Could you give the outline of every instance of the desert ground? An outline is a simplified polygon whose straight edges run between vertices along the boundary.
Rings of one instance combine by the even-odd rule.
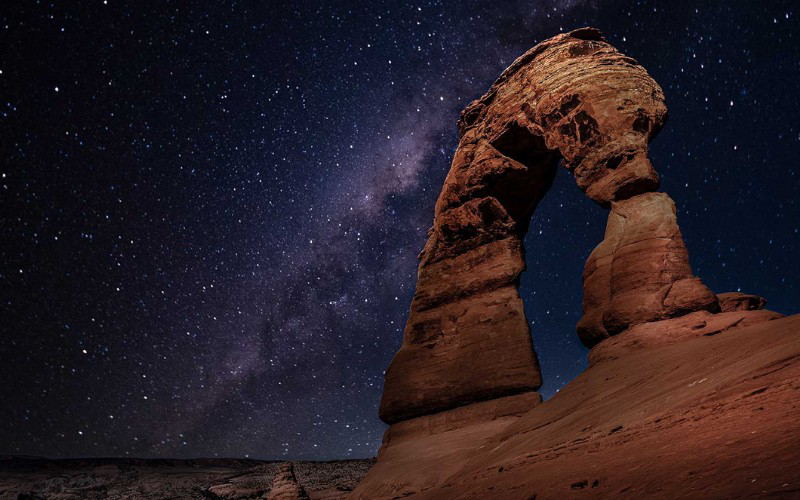
[[[175,498],[226,499],[265,498],[269,493],[274,475],[282,462],[241,459],[132,459],[112,458],[51,460],[45,457],[0,457],[0,499],[86,499]],[[293,463],[298,482],[305,488],[311,498],[330,500],[342,498],[350,493],[374,463],[373,459],[317,462],[303,461]]]

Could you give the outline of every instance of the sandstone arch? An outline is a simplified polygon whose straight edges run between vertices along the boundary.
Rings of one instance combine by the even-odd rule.
[[[703,310],[719,310],[718,298],[698,279],[691,275],[686,249],[676,222],[674,202],[665,194],[655,192],[660,181],[647,156],[647,145],[664,123],[667,113],[661,88],[636,61],[616,51],[595,29],[585,28],[544,41],[516,60],[480,99],[466,107],[458,123],[460,142],[435,209],[434,223],[420,258],[418,282],[402,344],[386,373],[380,417],[390,424],[478,402],[504,398],[492,411],[519,412],[537,403],[541,377],[518,287],[520,273],[525,269],[523,241],[531,216],[553,181],[559,160],[573,173],[579,187],[594,201],[611,209],[605,238],[590,255],[584,273],[584,314],[576,329],[583,343],[589,347],[634,325]]]

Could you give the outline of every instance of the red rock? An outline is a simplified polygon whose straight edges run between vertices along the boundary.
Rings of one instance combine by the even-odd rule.
[[[738,292],[729,292],[716,295],[718,296],[721,310],[724,312],[744,310],[756,310],[763,309],[766,304],[766,299],[755,295],[746,294]]]
[[[409,492],[418,492],[436,481],[443,480],[459,468],[461,458],[470,451],[478,449],[488,438],[518,419],[522,415],[542,402],[539,394],[527,392],[523,394],[494,399],[408,420],[391,425],[384,434],[383,443],[378,454],[378,461],[370,472],[373,483],[357,487],[355,494],[356,498],[395,498]]]
[[[437,434],[407,435],[394,446],[386,446],[376,464],[353,493],[353,499],[383,499],[411,496],[416,499],[517,498],[568,498],[579,495],[612,498],[731,498],[773,496],[792,498],[800,488],[796,465],[800,462],[800,314],[732,329],[718,335],[690,337],[681,342],[628,352],[624,356],[595,364],[552,397],[519,417],[491,420],[481,425],[462,427]],[[693,314],[713,318],[734,313],[711,314],[703,311]],[[683,318],[652,323],[661,326]],[[738,313],[761,314],[767,311],[747,311]],[[625,333],[599,344],[622,338]]]
[[[536,393],[527,392],[522,394],[503,397],[463,406],[450,410],[406,420],[390,426],[385,432],[382,446],[379,452],[379,457],[385,449],[407,439],[428,435],[433,435],[460,429],[474,424],[506,418],[520,416],[542,402],[541,396]]]
[[[674,205],[666,195],[650,192],[658,188],[658,176],[647,158],[647,146],[666,118],[663,91],[641,66],[606,43],[597,30],[586,28],[542,42],[511,64],[483,97],[467,106],[459,121],[460,142],[435,208],[434,223],[420,258],[417,286],[401,348],[387,370],[379,417],[391,423],[502,396],[537,391],[542,381],[522,303],[517,293],[518,277],[525,267],[522,241],[534,210],[552,183],[559,159],[573,172],[580,188],[601,205],[612,207],[606,239],[590,257],[585,275],[584,316],[577,328],[581,339],[588,347],[635,324],[717,307],[717,297],[691,274],[685,247],[675,220]]]
[[[538,170],[547,170],[552,164],[554,151],[563,157],[566,167],[574,172],[578,184],[592,199],[606,206],[612,201],[658,188],[658,176],[647,159],[647,144],[663,125],[667,113],[662,89],[635,60],[620,53],[605,41],[598,30],[586,28],[551,38],[537,45],[515,61],[500,77],[485,95],[465,108],[459,123],[461,138],[460,146],[477,145],[479,149],[492,148],[502,155]],[[453,164],[465,170],[464,161]]]
[[[611,289],[610,285],[614,253],[619,244],[622,231],[618,228],[624,223],[619,215],[612,212],[609,216],[604,239],[592,252],[586,262],[583,273],[583,314],[576,327],[577,334],[584,345],[590,347],[609,337],[603,322],[603,317],[611,299]]]
[[[590,255],[584,273],[584,316],[576,328],[585,346],[590,347],[609,335],[618,333],[633,325],[682,315],[697,310],[719,311],[718,299],[699,279],[692,276],[687,253],[677,222],[674,203],[668,195],[654,192],[642,194],[613,203],[604,240]]]
[[[536,390],[541,384],[538,362],[533,351],[529,328],[517,290],[516,280],[524,265],[521,244],[517,238],[509,238],[478,247],[465,254],[420,268],[417,291],[411,307],[411,314],[405,330],[403,344],[387,370],[379,417],[390,423],[501,396]]]
[[[417,316],[416,330],[410,333],[412,343],[403,346],[394,358],[386,375],[380,417],[390,423],[500,396],[535,390],[542,384],[526,320],[519,312],[522,307],[516,288],[509,286],[476,297],[450,304],[440,310]]]
[[[288,462],[281,465],[273,480],[272,487],[266,500],[307,500],[310,498],[302,486],[299,485],[295,477],[293,464]]]
[[[460,142],[435,208],[433,225],[420,258],[417,286],[401,347],[387,370],[379,416],[389,424],[376,465],[354,493],[354,498],[393,498],[415,495],[423,498],[560,498],[587,489],[594,496],[726,496],[800,490],[794,478],[800,458],[800,441],[785,446],[786,436],[800,435],[800,412],[794,392],[800,388],[800,316],[781,320],[776,312],[745,310],[764,306],[758,297],[724,294],[719,298],[692,273],[672,198],[656,191],[659,179],[647,156],[647,145],[664,123],[666,116],[663,91],[641,66],[606,43],[598,31],[587,27],[543,41],[514,62],[481,98],[465,108],[458,123]],[[538,405],[541,377],[517,285],[525,266],[522,242],[534,210],[551,185],[560,158],[574,174],[578,186],[599,205],[611,208],[604,238],[588,258],[583,275],[583,316],[576,327],[580,338],[591,349],[590,368],[548,401]],[[767,440],[742,440],[741,422],[756,423]],[[769,490],[736,478],[737,473],[768,479]],[[737,418],[719,418],[720,408]],[[770,406],[769,418],[759,412]]]
[[[698,311],[676,318],[640,324],[633,327],[593,347],[589,354],[589,365],[591,366],[602,361],[623,357],[632,351],[664,346],[687,340],[694,337],[715,335],[735,328],[739,328],[781,318],[782,314],[766,310],[735,310],[727,312],[713,314],[707,311]]]

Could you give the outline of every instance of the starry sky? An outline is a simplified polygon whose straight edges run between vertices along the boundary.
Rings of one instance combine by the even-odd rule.
[[[195,2],[17,1],[0,12],[0,124],[2,131],[0,258],[0,453],[52,456],[230,457],[320,459],[374,456],[385,427],[377,417],[384,370],[399,345],[416,279],[416,258],[432,221],[433,207],[457,142],[456,120],[461,109],[485,92],[506,66],[540,40],[587,24],[601,29],[611,43],[643,64],[665,90],[670,120],[651,146],[651,158],[674,202],[695,273],[717,292],[740,290],[765,296],[771,309],[788,314],[800,312],[800,269],[795,258],[800,240],[800,99],[800,14],[794,1],[434,1]],[[564,170],[534,216],[526,242],[528,263],[521,289],[545,381],[542,392],[548,398],[586,367],[586,355],[573,330],[580,315],[582,265],[602,237],[607,212],[584,197]]]

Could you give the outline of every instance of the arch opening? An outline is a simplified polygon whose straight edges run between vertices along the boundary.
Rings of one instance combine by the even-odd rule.
[[[491,141],[491,146],[501,155],[523,167],[511,170],[511,175],[500,176],[494,191],[494,195],[517,224],[518,231],[523,235],[527,232],[531,217],[537,206],[551,187],[557,171],[560,155],[557,150],[548,149],[544,137],[513,120],[507,125],[496,138]]]
[[[581,342],[588,348],[636,324],[678,316],[692,311],[719,309],[717,298],[691,271],[671,198],[658,191],[658,176],[647,158],[647,145],[667,119],[663,91],[641,66],[606,43],[598,31],[587,28],[545,40],[513,63],[482,98],[467,106],[458,124],[460,141],[435,208],[434,223],[420,258],[418,280],[402,345],[387,371],[379,416],[389,424],[490,400],[510,412],[525,410],[540,402],[541,375],[518,285],[526,265],[523,241],[536,207],[552,185],[560,159],[585,195],[610,211],[603,240],[590,254],[583,271],[583,315],[576,328]]]

